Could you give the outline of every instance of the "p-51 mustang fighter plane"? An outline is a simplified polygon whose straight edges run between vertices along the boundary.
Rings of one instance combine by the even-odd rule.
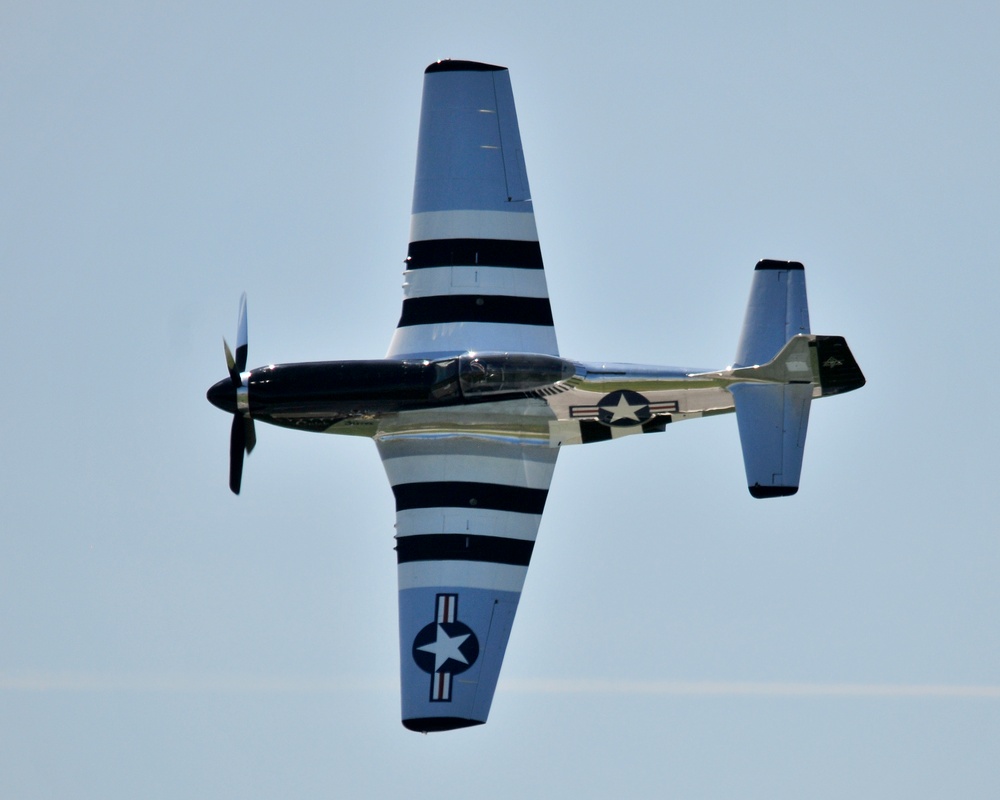
[[[866,382],[843,338],[810,334],[803,265],[766,259],[757,264],[734,364],[726,369],[691,371],[674,368],[570,361],[559,356],[508,71],[489,64],[453,60],[431,63],[425,73],[410,234],[401,317],[384,360],[275,364],[247,371],[246,295],[241,302],[235,355],[225,346],[230,375],[209,389],[208,400],[232,414],[230,488],[239,494],[244,453],[254,449],[254,420],[302,430],[374,438],[395,497],[403,725],[425,733],[482,724],[487,718],[560,447],[605,441],[632,434],[660,432],[671,422],[736,411],[750,493],[759,499],[793,494],[797,490],[811,400],[860,388]]]

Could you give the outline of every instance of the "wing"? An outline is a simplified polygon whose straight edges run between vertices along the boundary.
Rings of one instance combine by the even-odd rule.
[[[398,564],[402,718],[405,727],[420,732],[442,731],[486,722],[559,449],[540,445],[466,437],[400,437],[378,440],[379,451],[396,499],[396,548]]]
[[[402,313],[388,352],[387,358],[437,357],[470,351],[528,352],[557,355],[558,352],[508,70],[502,67],[464,61],[443,61],[430,65],[425,72],[409,247],[406,264]]]

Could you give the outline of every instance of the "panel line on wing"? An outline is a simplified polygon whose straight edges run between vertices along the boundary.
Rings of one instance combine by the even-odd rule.
[[[503,136],[501,121],[500,107],[497,88],[497,73],[492,73],[493,83],[494,107],[496,111],[494,115],[497,129],[497,138],[501,144],[500,149],[501,161],[504,177],[505,189],[508,202],[513,199],[510,186]]]
[[[402,539],[410,536],[434,533],[446,533],[458,531],[468,535],[491,535],[534,542],[540,523],[541,515],[537,515],[478,508],[446,508],[412,509],[396,512],[396,539]]]
[[[500,295],[539,298],[548,298],[548,293],[544,273],[540,270],[529,270],[496,266],[471,266],[458,266],[432,267],[404,273],[404,299],[422,297],[457,294]]]

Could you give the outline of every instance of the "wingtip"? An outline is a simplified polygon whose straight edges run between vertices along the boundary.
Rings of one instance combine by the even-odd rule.
[[[426,717],[422,718],[411,718],[402,720],[403,726],[409,730],[422,733],[430,733],[465,728],[484,724],[486,720],[478,720],[456,717]]]
[[[425,70],[425,74],[441,72],[460,71],[499,71],[507,69],[506,67],[479,62],[464,60],[443,59],[432,63]]]
[[[776,497],[781,497],[794,495],[798,490],[799,486],[766,486],[757,484],[748,487],[750,493],[754,498],[761,499]]]
[[[755,265],[755,270],[775,270],[798,271],[804,270],[804,266],[801,262],[791,261],[783,261],[768,259],[762,259]]]

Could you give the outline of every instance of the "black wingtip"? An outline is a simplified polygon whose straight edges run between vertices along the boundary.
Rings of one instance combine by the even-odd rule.
[[[454,717],[427,717],[423,718],[411,718],[402,720],[403,726],[412,731],[424,733],[438,732],[482,725],[485,721]]]
[[[781,497],[794,495],[798,490],[798,486],[765,486],[756,484],[748,487],[750,493],[754,498],[761,499],[776,497]]]
[[[460,71],[499,71],[507,69],[506,67],[478,62],[463,60],[443,59],[430,64],[425,70],[425,74],[441,72]]]
[[[804,266],[802,263],[793,261],[782,261],[767,259],[762,259],[757,264],[754,270],[784,270],[789,271],[804,270]]]

